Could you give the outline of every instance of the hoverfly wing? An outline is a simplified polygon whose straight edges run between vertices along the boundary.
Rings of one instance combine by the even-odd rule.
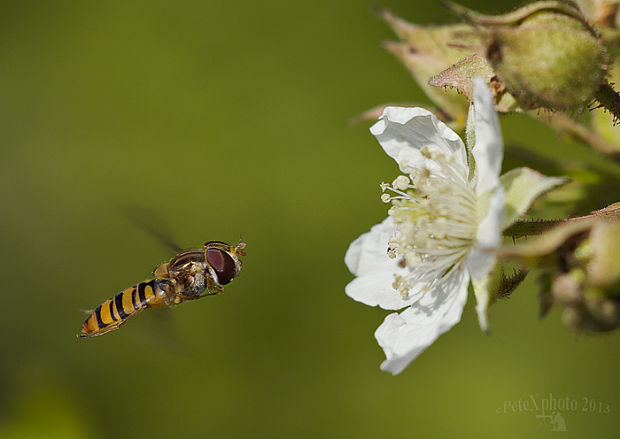
[[[162,220],[160,215],[154,211],[156,210],[142,207],[122,205],[118,207],[128,219],[138,227],[150,235],[166,247],[176,253],[182,252],[183,250],[171,237],[172,233],[170,232],[169,228],[165,226],[165,221]]]
[[[179,356],[187,357],[192,355],[191,348],[179,333],[175,318],[173,309],[169,307],[160,307],[149,310],[149,312],[140,317],[140,325],[131,325],[130,336],[140,343],[155,346],[172,354]]]

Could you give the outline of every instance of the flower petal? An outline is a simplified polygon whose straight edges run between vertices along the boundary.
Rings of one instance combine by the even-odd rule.
[[[475,129],[475,145],[472,150],[472,154],[475,160],[477,183],[476,189],[478,194],[482,194],[489,191],[499,184],[499,176],[503,155],[503,145],[498,118],[496,113],[491,95],[487,85],[482,78],[478,77],[474,79],[474,101],[475,117],[474,121]]]
[[[455,158],[460,165],[467,169],[467,163],[465,147],[459,136],[427,110],[421,108],[397,107],[386,107],[380,120],[370,128],[371,133],[375,136],[387,154],[396,160],[402,171],[407,172],[401,166],[404,161],[413,166],[420,166],[427,160],[422,157],[419,151],[423,146],[433,147],[437,148],[447,155]]]
[[[473,289],[476,300],[476,310],[478,317],[479,325],[482,331],[487,334],[489,333],[488,313],[488,309],[491,303],[491,298],[489,286],[492,277],[489,275],[479,280],[472,280]]]
[[[486,196],[490,197],[486,199],[488,206],[484,217],[478,226],[476,239],[477,241],[476,245],[470,252],[467,258],[466,265],[473,280],[480,280],[486,277],[490,271],[495,261],[495,254],[491,250],[499,246],[501,239],[502,224],[504,215],[505,195],[502,187],[498,185],[492,193]]]
[[[454,275],[446,280],[442,287],[427,293],[429,300],[424,300],[425,304],[421,304],[422,300],[399,314],[395,313],[388,315],[382,324],[375,333],[375,337],[385,353],[387,358],[381,365],[381,369],[395,375],[403,371],[412,361],[441,335],[450,329],[460,320],[467,296],[469,276],[465,270],[457,270]]]
[[[418,300],[423,293],[421,287],[416,290],[411,288],[408,299],[403,299],[399,292],[392,287],[395,274],[404,275],[408,273],[407,269],[400,268],[396,265],[388,269],[376,270],[357,277],[344,288],[347,295],[357,301],[370,306],[378,306],[387,310],[398,310],[410,305]]]
[[[387,250],[389,239],[394,234],[394,224],[392,218],[388,217],[383,222],[372,227],[370,232],[364,233],[351,244],[345,255],[345,262],[350,271],[358,277],[348,284],[345,289],[346,294],[355,300],[371,306],[379,306],[384,309],[391,310],[397,310],[409,305],[417,300],[420,295],[411,292],[408,299],[404,299],[392,286],[395,274],[404,275],[408,274],[408,269],[399,266],[396,259],[392,259],[387,256]]]
[[[370,231],[361,235],[351,243],[345,255],[345,263],[353,275],[359,276],[365,273],[379,269],[381,267],[397,267],[397,261],[388,257],[387,252],[390,237],[393,236],[395,228],[392,217],[388,217],[380,223],[373,226]]]

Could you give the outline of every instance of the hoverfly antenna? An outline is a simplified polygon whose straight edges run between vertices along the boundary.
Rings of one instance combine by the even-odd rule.
[[[240,236],[240,240],[239,243],[235,248],[236,253],[237,253],[242,256],[246,256],[245,252],[241,251],[246,247],[246,243],[244,241],[243,243]]]

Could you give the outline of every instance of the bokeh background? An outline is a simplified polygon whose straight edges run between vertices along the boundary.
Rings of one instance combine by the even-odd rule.
[[[402,66],[378,44],[393,37],[389,29],[372,11],[372,6],[387,7],[413,22],[434,23],[456,21],[434,1],[174,1],[0,2],[0,271],[2,283],[0,314],[0,438],[209,437],[377,438],[382,437],[548,437],[552,434],[548,420],[517,408],[519,400],[551,398],[577,400],[578,411],[563,411],[568,437],[616,438],[620,427],[619,335],[576,335],[563,329],[558,309],[539,321],[535,283],[529,279],[507,300],[492,307],[492,336],[481,335],[470,299],[460,324],[437,341],[399,377],[379,371],[383,355],[372,334],[387,313],[355,302],[344,295],[344,285],[352,279],[342,260],[348,243],[386,215],[377,184],[395,177],[396,165],[380,151],[366,124],[347,126],[348,118],[383,102],[408,101],[428,102]],[[151,270],[173,254],[134,223],[129,210],[185,247],[199,246],[207,240],[246,241],[248,246],[242,275],[226,289],[226,294],[166,310],[147,310],[116,332],[90,340],[75,337],[85,316],[78,310],[92,308],[120,290],[149,277]],[[505,168],[525,164],[550,173],[561,172],[556,160],[583,172],[586,189],[614,198],[620,169],[522,115],[501,118],[507,146]],[[505,12],[519,2],[466,2],[467,6],[488,12]],[[583,214],[587,206],[562,206],[567,213]],[[592,400],[599,404],[596,411],[582,411]]]

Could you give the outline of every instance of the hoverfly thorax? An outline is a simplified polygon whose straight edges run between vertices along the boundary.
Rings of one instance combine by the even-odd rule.
[[[233,278],[239,274],[242,265],[238,255],[246,255],[241,249],[245,248],[245,243],[239,243],[235,248],[221,241],[210,241],[204,244],[204,259],[211,274],[219,285],[225,285],[231,282]]]

